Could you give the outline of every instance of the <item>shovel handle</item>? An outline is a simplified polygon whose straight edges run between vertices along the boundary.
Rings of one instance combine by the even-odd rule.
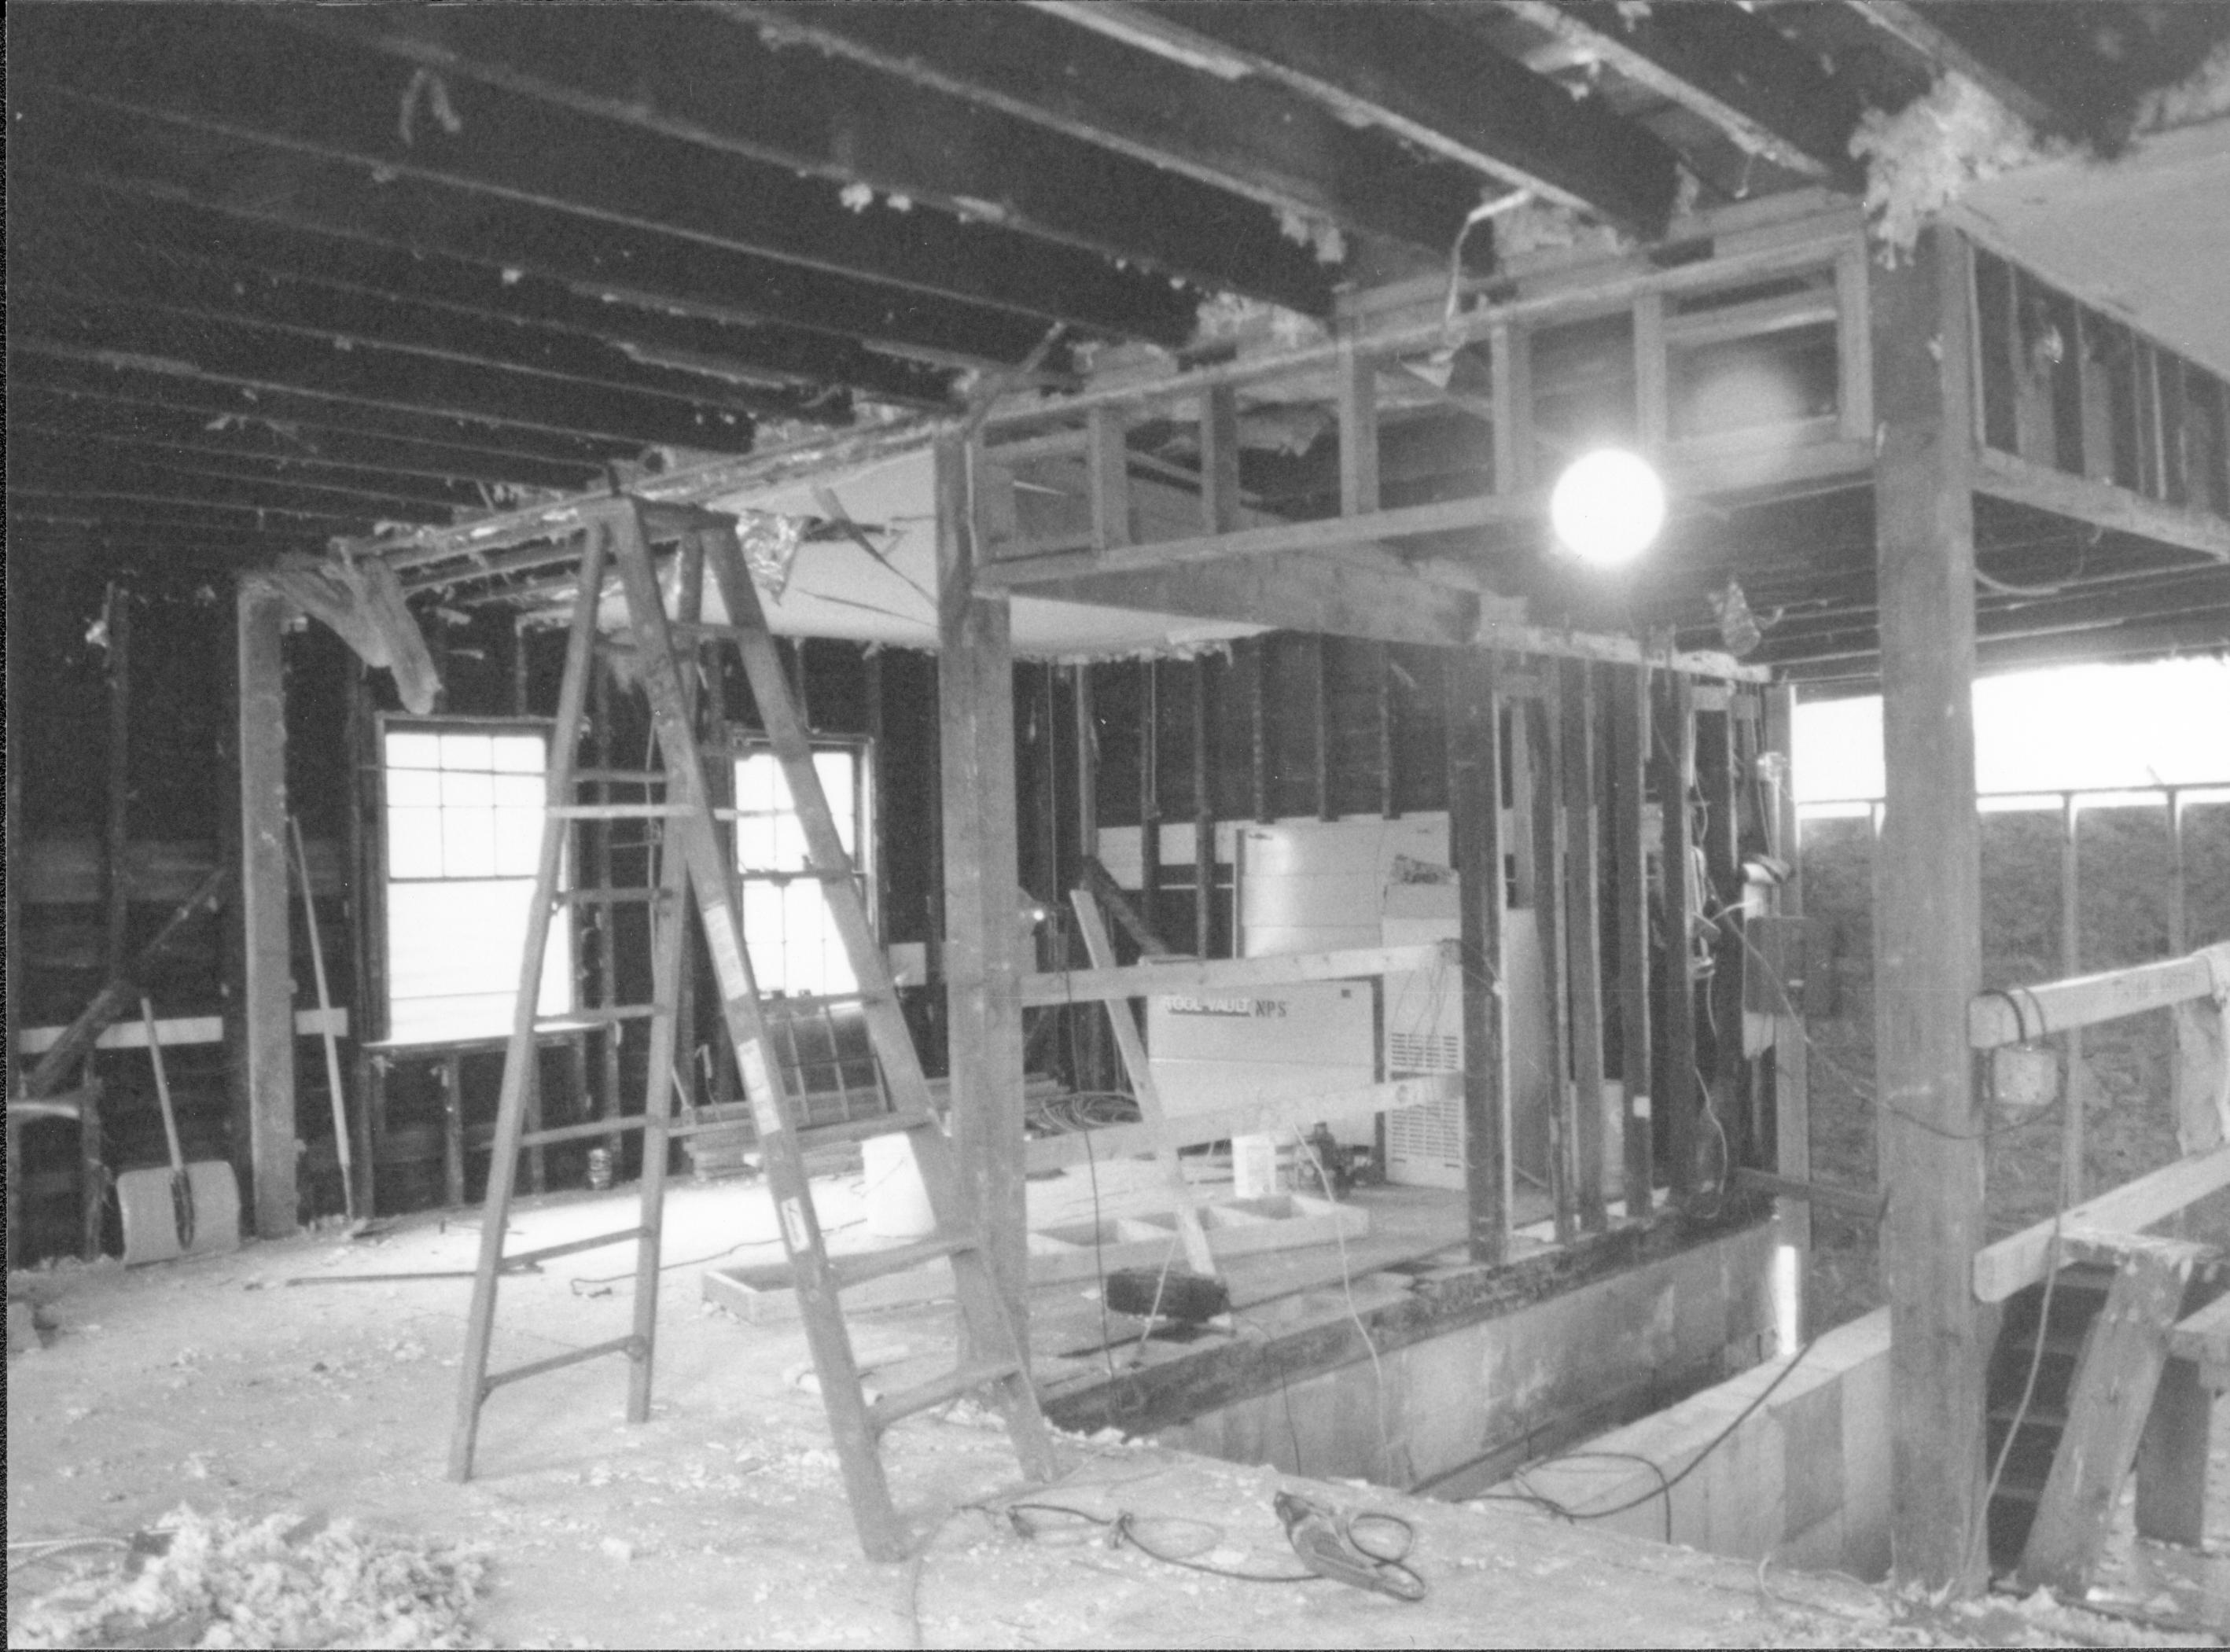
[[[142,994],[140,1003],[172,1170],[179,1177],[185,1175],[185,1166],[151,1000]]]

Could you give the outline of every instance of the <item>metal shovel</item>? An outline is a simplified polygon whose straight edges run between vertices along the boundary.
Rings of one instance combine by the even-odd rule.
[[[239,1246],[239,1197],[232,1165],[218,1159],[188,1164],[184,1158],[152,1002],[143,996],[141,1007],[169,1154],[169,1167],[123,1172],[115,1179],[127,1266],[170,1260],[182,1255],[234,1249]]]

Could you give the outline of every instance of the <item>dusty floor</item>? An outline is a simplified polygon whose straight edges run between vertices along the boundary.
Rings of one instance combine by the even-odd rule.
[[[441,1475],[461,1337],[463,1282],[290,1283],[469,1266],[475,1237],[469,1226],[428,1216],[370,1245],[328,1233],[144,1270],[67,1268],[33,1276],[51,1342],[9,1361],[8,1516],[11,1539],[139,1531],[181,1503],[236,1517],[313,1509],[389,1530],[484,1545],[493,1565],[477,1628],[499,1643],[526,1645],[1338,1645],[1925,1643],[1940,1629],[1967,1637],[1985,1623],[1897,1622],[1893,1601],[1843,1581],[1801,1578],[1506,1511],[1449,1506],[1101,1441],[1063,1440],[1061,1483],[1031,1494],[1106,1519],[1125,1512],[1162,1551],[1241,1571],[1289,1571],[1293,1559],[1270,1504],[1280,1485],[1299,1485],[1342,1508],[1396,1508],[1416,1529],[1411,1561],[1431,1592],[1412,1605],[1321,1580],[1282,1586],[1209,1578],[1103,1544],[1094,1526],[1023,1539],[1003,1517],[972,1507],[1018,1490],[1002,1433],[964,1416],[917,1418],[894,1431],[887,1454],[900,1504],[926,1545],[918,1565],[873,1565],[858,1555],[818,1400],[793,1380],[807,1357],[798,1332],[745,1326],[700,1303],[694,1266],[667,1276],[654,1420],[624,1425],[619,1362],[591,1362],[500,1393],[489,1407],[476,1480],[458,1487]],[[627,1300],[594,1282],[628,1261],[619,1250],[571,1256],[509,1286],[499,1359],[525,1358],[614,1333]],[[680,1188],[670,1208],[670,1255],[686,1262],[767,1232],[764,1197],[738,1184]],[[862,1357],[899,1383],[951,1358],[946,1312],[916,1310],[860,1321]],[[554,1200],[515,1218],[522,1246],[612,1224],[617,1198]],[[822,1192],[831,1229],[846,1221],[847,1185]],[[2009,1617],[1996,1642],[2037,1639],[2038,1623]],[[11,1597],[36,1591],[35,1567],[11,1578]]]

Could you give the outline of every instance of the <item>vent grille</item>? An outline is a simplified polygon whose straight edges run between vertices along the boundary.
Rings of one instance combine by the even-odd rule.
[[[1387,1034],[1387,1064],[1396,1076],[1411,1076],[1461,1071],[1463,1047],[1459,1035],[1390,1030]]]

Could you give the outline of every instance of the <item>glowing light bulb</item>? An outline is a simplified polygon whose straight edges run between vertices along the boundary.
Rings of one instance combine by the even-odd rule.
[[[1588,453],[1569,464],[1556,481],[1550,497],[1550,520],[1558,539],[1580,558],[1600,566],[1617,566],[1633,560],[1653,543],[1665,522],[1666,498],[1662,483],[1651,466],[1640,456],[1622,449],[1605,448]]]

